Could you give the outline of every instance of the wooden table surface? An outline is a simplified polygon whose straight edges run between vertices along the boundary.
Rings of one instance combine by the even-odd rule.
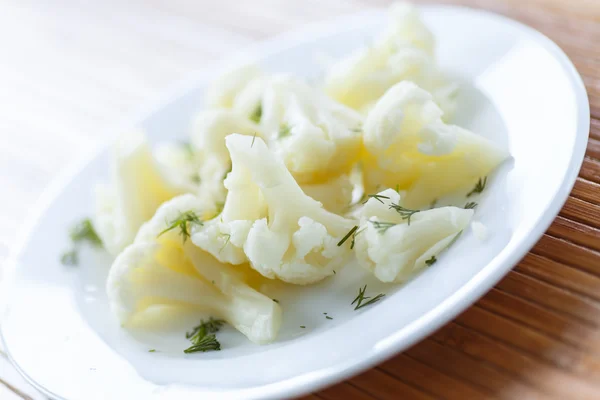
[[[313,21],[355,12],[367,7],[387,5],[388,1],[305,0],[301,1],[254,0],[250,2],[235,0],[204,1],[164,0],[102,1],[54,0],[4,0],[0,2],[0,48],[3,54],[0,70],[0,194],[0,264],[14,241],[14,234],[49,181],[81,153],[104,142],[102,134],[140,106],[156,98],[167,87],[213,61],[244,46]],[[558,43],[572,59],[584,79],[590,99],[592,122],[585,162],[570,198],[549,230],[519,265],[478,303],[425,340],[379,366],[348,381],[309,396],[305,399],[550,399],[600,399],[600,0],[451,0],[444,3],[460,3],[505,14],[535,27]],[[43,398],[12,369],[0,348],[0,399]]]

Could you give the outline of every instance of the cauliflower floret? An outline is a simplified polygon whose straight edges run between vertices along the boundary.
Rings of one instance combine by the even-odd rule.
[[[350,175],[342,175],[324,183],[306,184],[301,184],[300,186],[304,193],[310,197],[322,203],[324,208],[327,210],[337,214],[342,214],[347,212],[352,201],[353,188],[354,188]]]
[[[271,148],[283,159],[287,167],[299,183],[314,183],[327,181],[349,171],[358,158],[361,138],[362,115],[330,99],[318,90],[290,77],[276,76],[269,80],[262,98],[262,108],[261,129]]]
[[[196,157],[199,161],[198,177],[200,182],[200,188],[198,192],[204,197],[210,198],[216,203],[223,203],[226,193],[222,183],[231,166],[230,156],[225,144],[225,137],[232,133],[236,133],[248,135],[260,135],[260,129],[256,124],[232,110],[218,109],[201,112],[196,118],[191,136],[191,144]]]
[[[206,102],[209,108],[227,109],[231,109],[240,115],[256,123],[260,122],[262,112],[261,99],[269,78],[255,65],[249,65],[230,71],[218,79],[207,89]]]
[[[224,74],[211,83],[207,89],[205,97],[205,103],[208,108],[232,108],[239,93],[252,81],[263,76],[261,71],[256,65],[248,65],[229,71]]]
[[[217,318],[224,319],[255,343],[270,343],[276,338],[281,322],[281,310],[278,304],[252,288],[238,266],[234,268],[221,263],[188,241],[175,230],[164,231],[172,221],[176,220],[183,214],[200,216],[205,212],[202,200],[190,194],[174,198],[160,207],[153,218],[142,226],[133,244],[129,246],[116,258],[110,271],[107,283],[107,292],[112,310],[123,324],[127,325],[144,316],[143,312],[156,305],[190,305]],[[197,225],[190,222],[186,229],[192,229]]]
[[[406,3],[396,3],[390,7],[388,28],[375,40],[372,46],[360,49],[333,65],[326,78],[326,92],[336,100],[355,109],[365,111],[393,85],[404,80],[409,80],[432,92],[435,100],[444,111],[446,118],[451,118],[456,106],[455,98],[458,87],[447,80],[435,65],[433,36],[421,20],[418,10],[413,5]]]
[[[426,266],[432,264],[441,251],[445,249],[470,222],[474,213],[473,209],[465,209],[454,207],[442,207],[423,211],[409,210],[401,213],[390,205],[401,206],[401,197],[395,190],[387,189],[368,201],[362,211],[360,228],[355,235],[355,244],[354,248],[359,264],[368,270],[373,272],[376,277],[383,282],[403,282],[409,279]],[[406,217],[411,213],[410,218]]]
[[[236,264],[248,260],[253,268],[265,277],[297,284],[309,284],[323,279],[344,265],[350,254],[348,248],[336,245],[353,225],[353,222],[323,209],[322,205],[305,194],[282,162],[269,150],[262,139],[233,134],[226,138],[226,143],[231,155],[232,169],[225,182],[228,192],[223,211],[218,217],[193,232],[192,242],[220,259]],[[215,240],[215,232],[229,232],[230,237]]]
[[[97,187],[94,217],[94,225],[107,251],[113,255],[117,254],[132,242],[140,226],[152,216],[161,203],[181,193],[176,188],[172,187],[159,171],[143,133],[139,132],[133,132],[123,136],[121,140],[117,142],[113,151],[111,161],[111,181],[109,185],[101,185]]]
[[[367,192],[377,191],[379,187],[397,187],[408,192],[404,201],[407,206],[412,208],[424,206],[441,197],[462,190],[468,191],[480,178],[486,176],[507,157],[507,152],[496,147],[492,142],[465,129],[444,123],[441,119],[442,112],[432,99],[431,95],[411,82],[401,82],[388,90],[371,111],[367,117],[364,127],[364,144],[366,152],[363,159],[365,184]]]
[[[197,193],[200,182],[199,170],[200,168],[200,159],[190,144],[186,143],[160,143],[155,148],[154,155],[162,175],[169,184],[171,186],[181,193]]]

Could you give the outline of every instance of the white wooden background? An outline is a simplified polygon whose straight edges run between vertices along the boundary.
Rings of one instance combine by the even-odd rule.
[[[104,142],[107,130],[142,105],[157,99],[165,89],[221,57],[247,45],[309,22],[357,11],[366,6],[358,1],[324,0],[292,1],[263,0],[257,1],[227,0],[212,1],[174,0],[117,0],[97,1],[75,0],[0,0],[0,269],[24,219],[51,180],[77,158],[78,154]],[[41,398],[10,366],[4,355],[0,352],[0,399]]]

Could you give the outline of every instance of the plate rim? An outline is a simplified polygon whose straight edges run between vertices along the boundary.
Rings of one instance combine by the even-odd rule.
[[[227,389],[231,395],[241,394],[252,395],[244,398],[275,398],[300,396],[352,377],[392,357],[426,337],[465,310],[485,294],[501,279],[526,255],[552,223],[567,199],[576,181],[583,161],[589,137],[590,119],[590,105],[583,79],[566,53],[551,39],[533,27],[504,15],[482,9],[457,5],[430,4],[416,6],[421,11],[457,11],[477,17],[491,18],[512,26],[532,38],[558,61],[574,92],[577,112],[577,126],[574,145],[567,170],[554,197],[527,236],[519,242],[503,263],[492,269],[486,265],[458,290],[432,309],[403,327],[402,331],[411,331],[402,340],[394,339],[395,333],[383,339],[389,344],[382,350],[373,349],[370,353],[349,359],[332,367],[333,371],[317,376],[318,370],[275,382],[242,389]],[[35,227],[56,198],[82,169],[111,146],[119,132],[137,124],[175,99],[188,93],[192,87],[198,86],[222,67],[233,64],[240,65],[258,53],[264,56],[289,47],[300,41],[309,41],[340,31],[336,28],[342,21],[351,21],[365,16],[385,12],[383,8],[367,8],[354,13],[307,24],[237,50],[232,54],[195,71],[159,93],[153,101],[145,102],[127,117],[103,130],[108,133],[102,143],[86,151],[54,178],[35,203],[24,227],[19,229],[14,244],[9,248],[0,283],[0,289],[8,286],[16,271],[18,258],[25,251],[28,240],[35,232]],[[65,399],[34,381],[14,360],[4,338],[2,324],[0,323],[0,341],[11,364],[35,389],[52,398]],[[163,394],[167,394],[170,388],[184,388],[188,394],[200,394],[203,389],[199,386],[174,384],[165,387]],[[7,290],[0,290],[0,321],[9,307]]]

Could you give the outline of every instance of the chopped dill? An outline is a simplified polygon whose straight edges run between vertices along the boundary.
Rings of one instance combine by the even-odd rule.
[[[301,325],[300,328],[304,329],[307,328],[303,325]]]
[[[215,319],[211,317],[208,321],[202,320],[198,326],[194,327],[191,332],[186,332],[186,339],[189,339],[193,341],[198,339],[200,337],[207,336],[205,335],[218,332],[223,325],[226,324],[224,320]],[[193,338],[196,337],[196,339]]]
[[[201,179],[199,173],[193,173],[190,177],[190,181],[196,184],[200,184],[201,183]]]
[[[385,196],[377,194],[371,194],[367,195],[367,198],[363,204],[367,202],[369,198],[371,198],[375,199],[381,203],[384,204],[384,202],[380,199],[391,199],[387,196]]]
[[[190,332],[186,332],[186,339],[190,340],[193,345],[186,349],[185,348],[184,353],[204,352],[214,350],[216,351],[221,350],[221,346],[216,338],[215,333],[219,331],[225,321],[221,320],[216,320],[211,317],[207,322],[203,321]]]
[[[431,258],[425,261],[425,264],[428,266],[430,266],[436,263],[437,262],[437,258],[434,256],[431,257]]]
[[[354,233],[358,228],[358,226],[354,226],[338,243],[337,245],[338,247],[343,245]]]
[[[467,193],[466,197],[469,197],[475,194],[481,193],[485,188],[486,186],[487,180],[487,176],[482,180],[480,177],[479,179],[472,190],[468,193]]]
[[[289,136],[291,133],[292,127],[285,123],[282,123],[278,132],[278,139]]]
[[[408,225],[410,225],[412,215],[413,215],[419,212],[421,210],[414,210],[403,207],[398,204],[391,204],[389,208],[393,209],[399,213],[401,215],[402,219],[406,219],[408,221]]]
[[[359,231],[355,232],[352,236],[352,240],[350,248],[352,250],[354,248],[355,244],[355,240],[357,235],[361,233],[366,228],[364,228]]]
[[[262,116],[262,105],[263,104],[259,103],[253,112],[250,116],[250,118],[253,122],[258,123],[260,123]]]
[[[192,225],[198,225],[202,227],[203,223],[199,218],[193,211],[188,211],[183,213],[180,213],[179,217],[169,223],[167,222],[168,227],[161,232],[156,236],[158,237],[171,230],[179,228],[179,234],[182,236],[184,244],[190,236],[190,232],[189,230]]]
[[[272,299],[275,303],[279,303],[280,302],[276,299]]]
[[[223,234],[224,237],[226,237],[226,239],[222,247],[220,248],[219,253],[220,254],[225,247],[229,244],[231,238],[231,234]]]
[[[256,135],[258,134],[254,133],[251,144],[251,148],[253,147],[256,137]]]
[[[359,289],[359,293],[356,297],[351,304],[352,305],[356,304],[354,310],[357,310],[361,308],[375,303],[381,300],[385,295],[381,293],[376,296],[372,298],[368,296],[365,296],[367,285]]]
[[[478,203],[474,202],[469,202],[465,204],[464,208],[467,209],[475,209],[477,207]]]
[[[330,320],[334,319],[332,317],[328,316],[327,316],[325,318]]]
[[[95,230],[90,219],[86,218],[81,221],[73,227],[70,231],[70,236],[71,240],[75,243],[86,241],[96,246],[101,246],[102,242]]]
[[[396,223],[387,222],[375,221],[371,220],[368,222],[371,222],[375,229],[377,229],[380,234],[384,233],[390,228],[397,225]]]
[[[95,230],[91,221],[88,217],[75,224],[70,230],[69,235],[72,243],[72,247],[61,255],[60,261],[63,265],[74,266],[78,264],[79,260],[79,256],[78,252],[80,243],[87,242],[94,246],[98,247],[102,246],[102,241]]]
[[[193,345],[183,351],[187,354],[198,352],[217,351],[221,350],[221,346],[214,334],[210,334],[203,337],[197,340]]]
[[[154,349],[149,349],[148,352],[153,353],[157,351]]]
[[[78,264],[78,253],[76,249],[72,249],[63,253],[61,257],[61,263],[64,265],[73,266]]]

